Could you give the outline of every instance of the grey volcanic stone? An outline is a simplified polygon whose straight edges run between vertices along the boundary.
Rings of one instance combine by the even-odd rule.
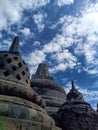
[[[57,120],[58,124],[56,124],[64,130],[98,130],[98,113],[94,110],[92,108],[88,103],[84,101],[82,94],[76,89],[73,82],[72,83],[72,88],[68,94],[67,93],[67,98],[66,102],[62,105],[60,110],[57,113]]]
[[[96,110],[98,113],[98,102],[97,105],[97,110]]]
[[[30,80],[29,75],[30,75],[29,70],[27,65],[22,59],[19,52],[18,51],[19,38],[17,37],[16,36],[11,46],[9,51],[0,51],[0,130],[62,130],[55,126],[54,120],[49,116],[43,107],[45,107],[45,103],[39,95],[31,88],[30,84]]]
[[[36,76],[38,79],[38,77],[43,78],[47,78],[45,77],[50,78],[52,78],[49,74],[48,66],[47,65],[43,63],[44,64],[39,64],[39,67],[38,67],[36,72],[34,76]]]
[[[76,89],[73,81],[72,82],[72,89],[70,91],[67,95],[67,99],[65,100],[70,101],[76,100],[83,101],[84,101],[84,99],[81,93]]]
[[[66,98],[66,94],[64,90],[59,84],[55,82],[52,76],[51,77],[49,73],[48,66],[46,64],[43,63],[39,64],[39,65],[35,74],[35,75],[32,76],[31,82],[31,86],[38,94],[42,96],[43,100],[46,102],[46,106],[45,108],[49,115],[53,117],[54,118],[55,113],[59,110],[60,106],[65,102]]]
[[[19,41],[19,37],[17,35],[14,39],[14,40],[9,50],[9,52],[18,52]]]
[[[31,120],[27,120],[29,121],[15,118],[4,117],[0,116],[0,130],[62,130],[60,128],[56,127],[55,126],[51,127],[47,124],[46,125],[43,123],[38,122]]]
[[[33,90],[32,89],[30,85],[30,73],[27,65],[21,57],[18,51],[19,38],[17,37],[16,36],[11,46],[9,51],[0,51],[0,94],[2,94],[12,96],[20,97],[28,100],[32,102],[36,103],[41,106],[44,107],[45,105],[44,101],[42,100],[41,96],[40,96]]]

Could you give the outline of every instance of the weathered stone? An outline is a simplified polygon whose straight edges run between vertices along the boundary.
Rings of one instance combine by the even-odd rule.
[[[36,103],[41,106],[44,107],[45,105],[44,101],[42,101],[41,96],[40,96],[31,88],[30,83],[30,77],[29,79],[30,75],[29,70],[27,65],[21,58],[21,56],[15,53],[11,52],[11,50],[16,51],[14,50],[18,51],[17,48],[18,50],[17,43],[18,45],[18,40],[17,36],[14,40],[14,42],[12,44],[10,52],[4,52],[0,51],[0,94],[9,95],[23,98]]]
[[[35,74],[35,75],[32,76],[31,82],[31,86],[38,94],[42,96],[43,100],[46,102],[46,106],[45,108],[49,115],[53,117],[54,119],[55,114],[59,109],[61,105],[65,102],[66,98],[66,94],[63,88],[58,84],[54,81],[53,76],[52,78],[49,74],[48,66],[46,64],[43,63],[39,64],[39,65]]]
[[[62,130],[57,127],[50,127],[47,123],[47,125],[43,123],[38,122],[29,120],[24,120],[13,118],[6,117],[0,116],[0,130]]]
[[[72,82],[72,89],[70,91],[67,95],[67,99],[65,100],[70,101],[76,100],[83,101],[84,101],[84,99],[81,93],[76,89],[73,81]]]
[[[38,79],[38,77],[44,78],[48,77],[46,78],[52,78],[49,74],[48,66],[47,65],[43,63],[44,64],[39,64],[39,68],[38,66],[36,73],[35,72],[35,77],[36,75]]]
[[[13,42],[10,48],[9,52],[1,52],[0,50],[0,130],[43,130],[47,129],[48,130],[52,130],[53,127],[54,129],[55,130],[58,128],[55,125],[54,120],[50,117],[49,117],[47,113],[43,107],[45,107],[45,103],[39,95],[31,88],[30,83],[29,74],[29,70],[27,64],[22,60],[20,55],[18,51],[19,38],[17,37],[16,37]]]
[[[19,41],[19,37],[17,35],[14,39],[14,40],[9,50],[9,52],[18,52]]]
[[[97,110],[96,110],[98,113],[98,102],[97,105]]]
[[[75,87],[74,82],[72,82],[72,88],[68,94],[67,93],[67,98],[66,102],[62,105],[60,110],[57,113],[56,120],[57,118],[57,125],[63,129],[64,130],[98,130],[98,115],[96,111],[92,109],[92,107],[88,103],[84,101],[84,99],[82,95]]]

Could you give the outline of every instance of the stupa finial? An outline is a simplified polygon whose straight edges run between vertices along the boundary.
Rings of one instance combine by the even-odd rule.
[[[10,47],[9,52],[18,52],[19,42],[19,38],[20,37],[16,36],[13,41]]]
[[[98,101],[97,103],[97,113],[98,111]]]
[[[73,90],[77,89],[75,87],[74,81],[72,81],[72,90]]]
[[[55,80],[53,78],[49,73],[48,65],[45,63],[40,63],[38,66],[38,67],[34,75],[32,75],[32,79],[39,78],[44,79]]]
[[[43,63],[41,63],[41,65],[40,63],[36,72],[36,75],[38,75],[41,76],[39,75],[49,76],[49,72],[47,64]]]

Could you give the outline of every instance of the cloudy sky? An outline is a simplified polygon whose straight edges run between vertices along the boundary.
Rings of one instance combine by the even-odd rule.
[[[31,75],[34,74],[39,63],[43,62],[48,64],[51,75],[53,75],[55,80],[62,85],[67,93],[71,85],[69,81],[74,80],[78,89],[83,93],[85,100],[91,104],[95,108],[98,101],[98,43],[98,0],[4,0],[0,0],[0,50],[8,50],[9,46],[10,46],[14,36],[18,35],[20,38],[20,45],[19,49],[24,60],[28,63],[31,73]]]

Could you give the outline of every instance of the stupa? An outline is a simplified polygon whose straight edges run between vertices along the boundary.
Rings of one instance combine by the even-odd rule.
[[[66,102],[62,105],[60,109],[57,113],[58,126],[62,128],[62,130],[98,130],[98,114],[90,105],[90,104],[85,101],[82,95],[76,88],[73,81],[72,82],[72,87],[68,94],[67,95]]]
[[[97,105],[97,110],[96,110],[98,113],[98,102]]]
[[[45,104],[41,97],[31,88],[30,83],[29,74],[29,70],[27,64],[22,59],[20,54],[18,50],[19,42],[19,38],[17,37],[15,37],[13,42],[9,50],[10,51],[0,51],[0,130],[60,130],[59,128],[55,126],[54,120],[50,117],[48,115],[44,108],[45,106]]]
[[[66,98],[66,94],[63,88],[64,87],[62,87],[57,83],[55,81],[52,76],[50,76],[47,64],[43,63],[39,64],[39,65],[35,74],[35,75],[32,76],[31,82],[31,86],[38,94],[42,96],[43,100],[46,102],[46,106],[45,108],[47,112],[51,117],[55,118],[55,114],[59,109],[61,105],[65,102]]]

